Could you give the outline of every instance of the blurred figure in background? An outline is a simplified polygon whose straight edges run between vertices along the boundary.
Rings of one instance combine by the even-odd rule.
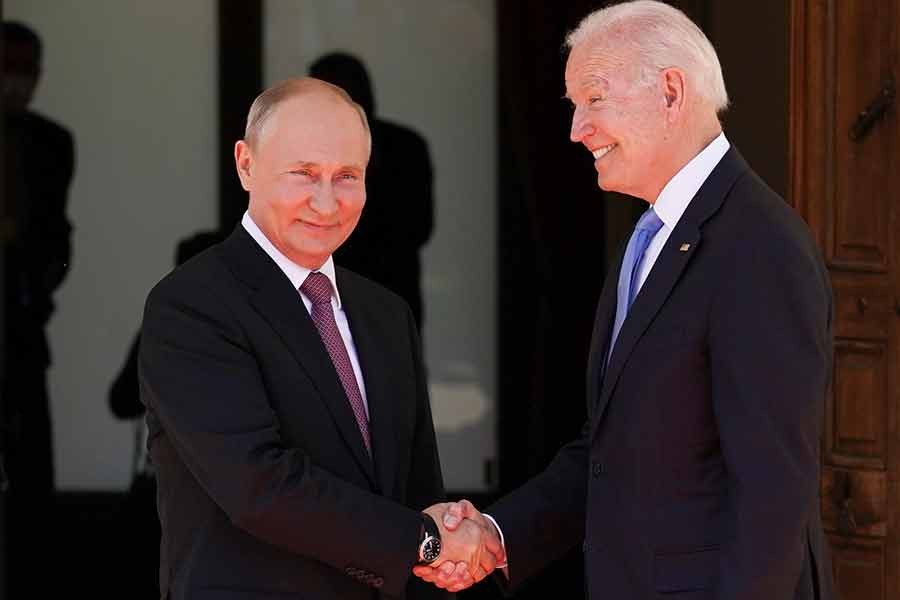
[[[64,127],[28,109],[41,74],[42,43],[35,31],[20,23],[4,22],[3,88],[5,149],[3,218],[5,358],[3,388],[3,449],[9,484],[6,506],[8,576],[10,597],[21,597],[23,565],[41,564],[51,535],[54,482],[52,435],[46,375],[51,359],[45,328],[54,310],[53,294],[67,274],[71,252],[71,227],[66,215],[67,196],[74,169],[74,145],[72,136]],[[30,580],[27,587],[30,594],[40,591],[40,581]]]
[[[309,75],[343,88],[365,111],[371,128],[372,152],[366,175],[367,203],[356,230],[334,255],[336,263],[383,285],[403,298],[410,306],[420,332],[423,324],[423,306],[421,288],[420,248],[430,239],[433,229],[433,180],[431,160],[425,140],[413,130],[376,117],[372,86],[365,65],[354,56],[343,53],[330,53],[319,58],[310,66]]]

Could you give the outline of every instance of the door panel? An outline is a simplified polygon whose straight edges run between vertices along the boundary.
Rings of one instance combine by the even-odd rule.
[[[835,353],[832,385],[826,403],[821,494],[823,520],[833,546],[833,566],[837,585],[845,600],[900,599],[900,381],[900,233],[900,174],[900,122],[895,91],[898,78],[900,0],[791,0],[791,75],[790,202],[809,223],[829,267],[835,299]]]
[[[888,214],[891,197],[885,193],[884,185],[897,165],[889,161],[894,132],[889,123],[878,123],[859,141],[851,140],[850,132],[860,113],[878,96],[884,82],[891,79],[893,64],[892,34],[897,25],[891,20],[892,2],[877,0],[833,1],[828,4],[828,44],[835,58],[830,73],[832,81],[828,100],[832,101],[834,119],[832,127],[834,154],[831,164],[831,177],[834,182],[833,217],[827,258],[834,267],[881,272],[889,268],[888,220],[882,217]]]
[[[872,342],[843,339],[839,339],[835,342],[834,355],[834,375],[830,401],[831,409],[826,418],[826,457],[831,463],[884,469],[887,463],[886,451],[887,447],[887,345],[881,341]]]
[[[851,541],[838,537],[831,538],[833,555],[833,563],[838,591],[844,600],[887,600],[891,596],[887,596],[885,588],[886,572],[884,544],[879,541]]]

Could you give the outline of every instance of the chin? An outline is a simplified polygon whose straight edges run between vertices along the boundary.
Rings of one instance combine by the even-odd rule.
[[[627,194],[624,190],[624,186],[620,183],[607,177],[598,176],[597,181],[598,187],[602,190],[606,192],[620,193]]]

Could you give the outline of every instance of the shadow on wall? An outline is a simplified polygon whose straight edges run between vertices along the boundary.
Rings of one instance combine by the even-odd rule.
[[[68,193],[74,170],[74,140],[67,128],[28,108],[41,75],[42,41],[30,27],[18,22],[4,22],[4,197],[2,230],[4,267],[4,339],[2,449],[8,484],[5,506],[8,592],[16,598],[27,588],[30,593],[41,590],[26,574],[28,566],[44,560],[44,541],[54,534],[50,517],[53,513],[54,472],[52,434],[47,387],[47,372],[52,360],[45,327],[55,309],[54,293],[66,276],[71,258],[71,227],[66,214]]]

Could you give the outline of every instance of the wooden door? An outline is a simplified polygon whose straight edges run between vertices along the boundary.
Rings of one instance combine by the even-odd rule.
[[[900,0],[791,0],[791,131],[790,144],[791,202],[812,227],[830,270],[835,301],[835,354],[833,380],[826,407],[821,498],[825,526],[831,541],[835,578],[844,600],[892,600],[900,598],[900,301],[900,122],[897,97],[900,14]]]

